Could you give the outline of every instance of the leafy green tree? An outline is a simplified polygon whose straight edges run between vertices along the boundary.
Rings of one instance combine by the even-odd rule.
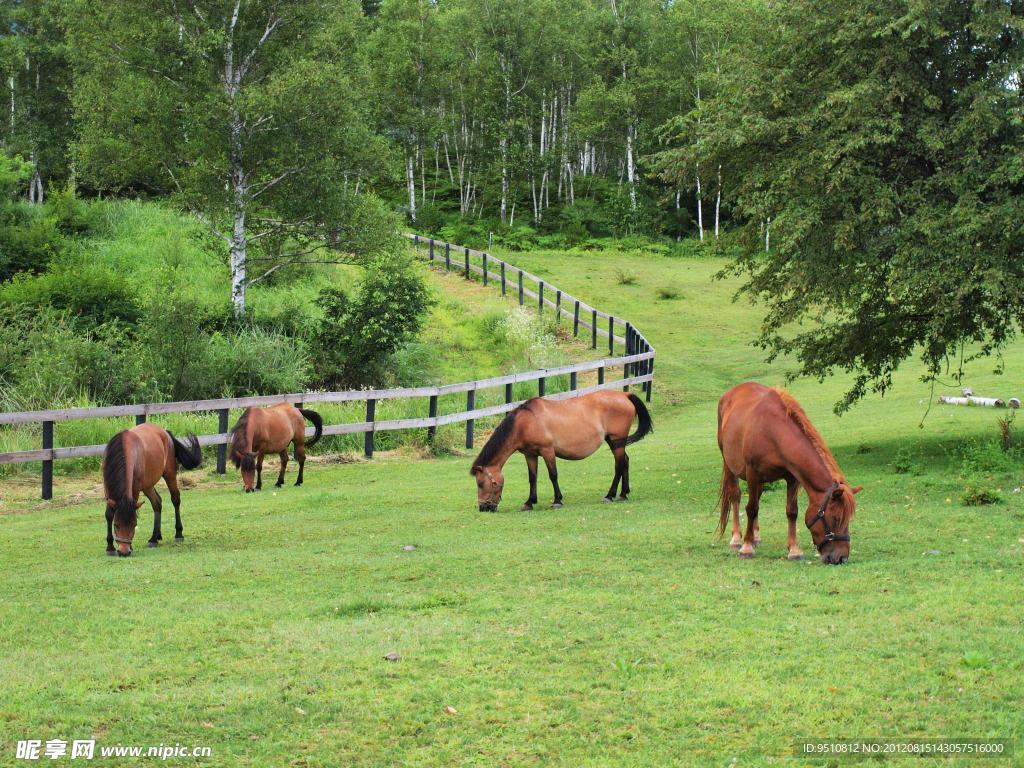
[[[733,183],[732,197],[741,225],[738,236],[744,248],[731,269],[747,276],[743,292],[766,303],[768,310],[759,341],[773,355],[794,354],[804,375],[823,377],[838,369],[855,372],[854,384],[836,409],[842,411],[868,391],[886,391],[900,362],[918,351],[933,378],[949,367],[958,373],[966,356],[994,353],[1012,337],[1024,316],[1024,261],[1024,130],[1021,73],[1024,66],[1024,5],[1018,2],[924,3],[895,0],[815,3],[799,0],[763,10],[755,45],[733,50],[724,69],[719,93],[703,103],[701,142],[678,151],[679,168],[701,157],[722,164]]]
[[[246,288],[287,264],[358,259],[394,245],[394,223],[359,188],[368,179],[389,174],[387,146],[371,129],[367,115],[366,66],[358,48],[365,21],[358,1],[330,2],[323,0],[198,0],[184,4],[175,0],[121,0],[117,3],[73,0],[76,21],[72,27],[78,82],[74,100],[81,133],[75,150],[84,176],[99,189],[122,190],[136,188],[172,193],[185,206],[199,215],[224,244],[231,270],[231,299],[238,317],[244,314]],[[356,220],[374,227],[371,238],[364,225],[358,229],[345,224]]]

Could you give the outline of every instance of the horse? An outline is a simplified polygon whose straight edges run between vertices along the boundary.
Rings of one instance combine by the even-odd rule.
[[[161,539],[161,498],[154,487],[162,476],[170,492],[175,514],[175,540],[184,539],[180,513],[180,493],[177,482],[177,465],[189,470],[199,467],[202,459],[201,447],[195,435],[188,435],[185,441],[180,441],[168,431],[154,424],[144,423],[133,428],[119,432],[110,439],[105,448],[102,467],[103,484],[106,499],[107,555],[126,557],[132,554],[132,543],[137,524],[137,511],[143,503],[138,500],[140,492],[148,498],[153,509],[154,519],[153,531],[148,543],[148,547],[156,547]]]
[[[848,562],[850,541],[849,526],[856,507],[855,495],[863,489],[849,485],[832,454],[800,405],[785,390],[769,388],[753,381],[734,386],[721,397],[718,410],[718,442],[723,457],[718,534],[723,535],[731,506],[732,510],[732,547],[738,548],[740,558],[752,558],[755,544],[760,544],[758,524],[759,501],[765,484],[781,479],[787,482],[788,559],[796,561],[804,557],[797,543],[795,522],[798,514],[798,492],[801,486],[808,497],[805,523],[824,564],[842,564]],[[747,482],[747,528],[741,544],[739,518],[740,489],[737,478]]]
[[[322,436],[323,424],[321,416],[315,411],[299,408],[287,403],[264,408],[250,407],[245,410],[232,429],[230,441],[230,456],[235,467],[240,468],[246,493],[262,490],[262,467],[265,453],[278,453],[280,457],[280,471],[276,487],[283,486],[288,457],[287,446],[294,442],[294,455],[300,466],[295,486],[303,485],[305,449],[315,444]],[[304,419],[308,419],[314,425],[315,433],[310,441],[306,442]]]
[[[626,501],[630,492],[628,456],[625,447],[639,441],[653,431],[652,419],[642,400],[634,394],[608,390],[603,390],[567,400],[530,399],[509,413],[494,431],[473,463],[470,473],[477,480],[479,511],[496,512],[500,502],[504,482],[502,467],[517,450],[525,456],[529,475],[530,493],[521,510],[531,510],[537,501],[537,479],[538,457],[544,458],[554,493],[553,508],[562,508],[563,500],[557,477],[556,458],[579,460],[589,457],[606,441],[616,461],[614,479],[605,500],[613,502],[621,479],[622,487],[620,501]],[[639,418],[638,430],[632,435],[628,434],[633,421]]]

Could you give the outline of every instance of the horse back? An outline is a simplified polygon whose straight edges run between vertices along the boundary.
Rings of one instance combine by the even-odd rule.
[[[154,486],[170,467],[174,467],[175,458],[172,441],[166,430],[154,424],[143,423],[125,432],[125,445],[126,457],[130,457],[130,465],[133,477],[133,491],[137,493]]]
[[[755,382],[746,382],[730,389],[720,398],[718,413],[718,439],[723,458],[736,475],[745,476],[747,466],[762,464],[769,461],[775,463],[775,439],[781,424],[792,428],[781,399],[774,390]]]

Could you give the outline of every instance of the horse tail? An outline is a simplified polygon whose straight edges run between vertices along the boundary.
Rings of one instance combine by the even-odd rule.
[[[643,401],[635,393],[629,393],[628,396],[634,407],[639,421],[639,425],[637,431],[626,438],[625,444],[630,445],[641,440],[654,431],[652,418]]]
[[[193,434],[189,433],[183,442],[176,438],[168,430],[168,434],[172,441],[177,462],[186,470],[190,470],[199,467],[202,461],[202,451],[197,437]]]
[[[724,534],[728,521],[732,498],[731,491],[736,481],[734,475],[723,458],[723,468],[721,481],[719,502],[720,504],[720,517],[717,529],[717,536],[720,537]]]
[[[322,418],[318,412],[311,410],[299,408],[298,409],[304,418],[309,420],[314,426],[315,432],[312,438],[304,443],[305,447],[310,447],[317,443],[321,437],[323,432],[323,422]]]

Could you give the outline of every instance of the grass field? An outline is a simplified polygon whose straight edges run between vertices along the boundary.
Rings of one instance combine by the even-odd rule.
[[[626,504],[601,504],[613,469],[607,453],[560,468],[566,508],[516,512],[527,492],[524,462],[512,459],[500,513],[478,513],[468,455],[429,459],[398,453],[365,462],[310,465],[304,486],[244,496],[237,477],[195,472],[199,485],[183,494],[185,543],[138,550],[130,560],[106,558],[95,478],[65,479],[54,504],[8,499],[0,513],[3,589],[0,593],[0,764],[14,764],[16,739],[96,738],[99,745],[208,744],[214,757],[192,762],[221,766],[607,766],[822,764],[793,757],[798,738],[1008,738],[1023,761],[1021,690],[1024,679],[1024,510],[1019,450],[1000,451],[995,410],[934,406],[922,422],[932,393],[911,363],[886,398],[872,397],[839,420],[830,413],[846,382],[796,382],[792,387],[832,447],[851,482],[865,486],[852,527],[851,562],[843,568],[785,561],[784,493],[768,492],[762,506],[763,545],[752,561],[742,561],[714,534],[720,461],[715,440],[715,405],[721,390],[744,379],[781,384],[787,364],[768,365],[749,344],[759,319],[756,308],[729,302],[735,285],[710,281],[719,261],[605,254],[514,254],[513,261],[610,312],[632,319],[657,348],[653,436],[631,448],[634,497]],[[973,364],[968,381],[978,393],[1020,397],[1024,344],[1005,356],[1006,375],[994,376],[992,361]],[[619,284],[617,268],[637,278],[634,285]],[[677,291],[677,299],[656,298],[664,286]],[[148,506],[139,531],[148,535]],[[813,550],[801,525],[801,546]],[[973,505],[983,495],[999,503]]]

